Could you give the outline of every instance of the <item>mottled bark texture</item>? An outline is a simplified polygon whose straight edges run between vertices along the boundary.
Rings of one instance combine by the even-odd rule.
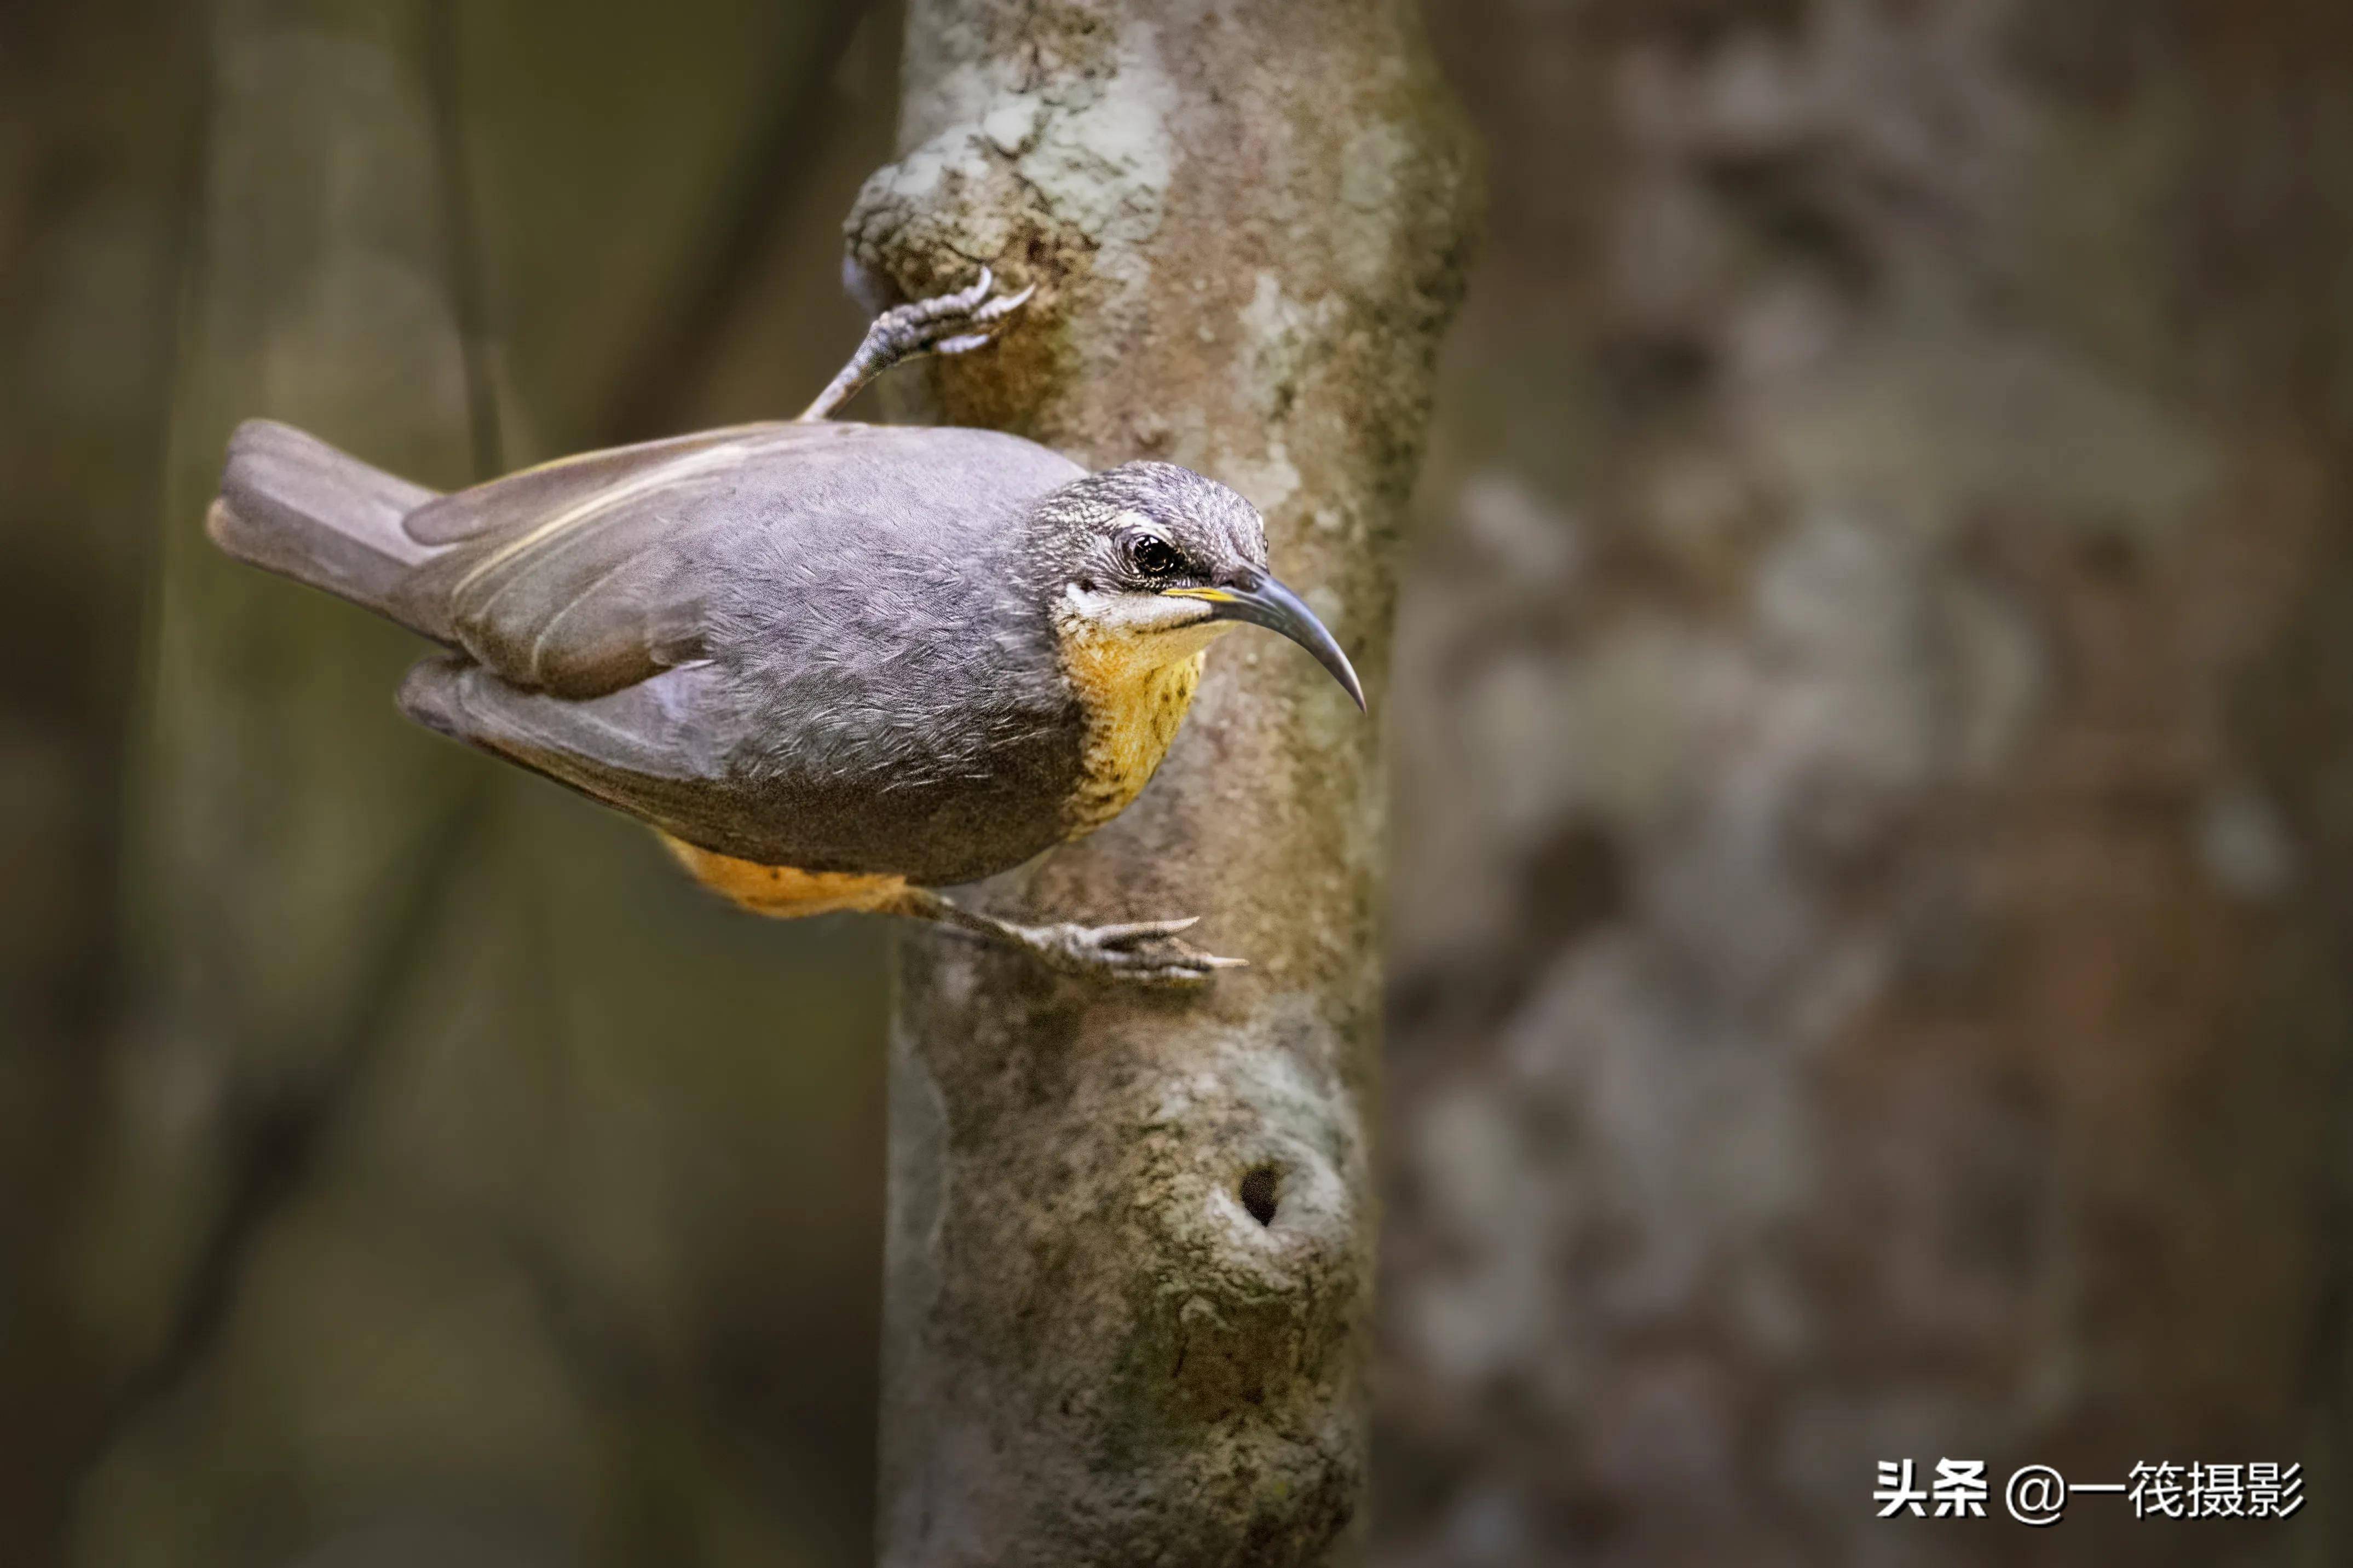
[[[894,1038],[881,1497],[882,1560],[889,1563],[1313,1563],[1349,1558],[1361,1537],[1366,1475],[1383,807],[1376,735],[1311,662],[1274,640],[1239,637],[1219,647],[1187,727],[1155,784],[1121,820],[987,894],[995,909],[1060,920],[1199,913],[1202,943],[1253,963],[1192,997],[1111,991],[1052,980],[1019,958],[923,933],[906,940]],[[849,223],[853,259],[910,296],[965,282],[981,260],[1039,294],[998,348],[938,368],[940,416],[1023,431],[1097,467],[1150,455],[1233,483],[1266,512],[1273,561],[1336,630],[1382,710],[1398,528],[1419,458],[1439,334],[1459,297],[1469,208],[1468,154],[1407,5],[1334,3],[1029,5],[959,0],[911,12],[901,161],[871,180]]]
[[[1950,0],[1616,0],[1557,8],[1469,0],[1440,43],[1495,151],[1495,225],[1433,435],[1430,523],[1399,632],[1395,1166],[1385,1252],[1382,1562],[1418,1565],[2346,1562],[2347,1110],[2353,871],[2353,13],[2337,0],[2044,4]],[[2080,1497],[2051,1531],[2000,1520],[1999,1481],[2029,1461],[2116,1482],[2136,1460],[2305,1462],[2311,1501],[2286,1526],[2136,1523],[2120,1498]],[[1983,1458],[1998,1486],[1991,1522],[1873,1518],[1876,1460]]]

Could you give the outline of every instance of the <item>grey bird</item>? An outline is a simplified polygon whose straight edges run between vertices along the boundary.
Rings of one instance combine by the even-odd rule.
[[[983,345],[1029,294],[996,296],[986,268],[974,288],[883,313],[850,363],[802,416],[580,455],[445,495],[398,479],[290,426],[252,420],[237,431],[206,530],[229,555],[355,601],[442,645],[403,682],[399,706],[420,723],[557,781],[649,824],[698,880],[749,910],[786,917],[850,909],[917,918],[1018,946],[1062,971],[1187,985],[1233,963],[1179,941],[1190,920],[1022,926],[965,909],[935,890],[998,873],[1103,825],[1134,800],[1160,763],[1190,702],[1210,642],[1241,621],[1271,628],[1305,647],[1363,707],[1358,680],[1331,633],[1269,570],[1261,516],[1233,489],[1177,466],[1145,460],[1092,473],[1040,445],[999,432],[832,423],[828,416],[874,374],[923,353],[961,353]]]

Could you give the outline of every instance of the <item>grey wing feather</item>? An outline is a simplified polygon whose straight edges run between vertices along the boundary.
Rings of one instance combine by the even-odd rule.
[[[744,522],[743,510],[717,503],[754,467],[782,463],[822,472],[823,454],[871,426],[770,425],[742,426],[598,453],[548,465],[431,501],[409,515],[403,525],[411,537],[440,548],[399,587],[397,611],[410,624],[466,652],[517,687],[582,699],[610,692],[702,656],[706,587],[692,570],[701,537]]]
[[[797,425],[766,422],[716,429],[566,457],[438,498],[406,514],[402,526],[418,543],[437,547],[511,530],[520,519],[547,517],[681,458],[719,446],[756,438],[773,447],[795,445],[821,446],[859,426],[851,425]]]
[[[709,730],[710,703],[700,689],[707,672],[700,667],[674,670],[596,699],[578,701],[518,689],[460,658],[427,658],[412,668],[397,694],[402,711],[427,727],[524,766],[589,796],[723,852],[754,858],[770,848],[764,839],[746,837],[722,792],[712,789],[721,738]]]

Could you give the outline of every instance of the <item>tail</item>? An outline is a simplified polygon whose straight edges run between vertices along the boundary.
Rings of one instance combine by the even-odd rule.
[[[206,533],[227,554],[386,614],[395,587],[436,552],[406,535],[401,520],[438,493],[381,471],[300,430],[270,421],[249,420],[232,436],[219,497],[206,514]]]

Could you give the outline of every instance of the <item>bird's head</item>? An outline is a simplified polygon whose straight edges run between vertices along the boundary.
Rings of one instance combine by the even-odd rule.
[[[1039,510],[1053,566],[1054,613],[1064,632],[1120,647],[1139,661],[1158,665],[1189,658],[1239,622],[1272,629],[1309,651],[1363,709],[1362,687],[1336,640],[1303,602],[1268,570],[1263,521],[1255,507],[1231,489],[1174,464],[1138,460],[1082,478],[1049,497]]]

